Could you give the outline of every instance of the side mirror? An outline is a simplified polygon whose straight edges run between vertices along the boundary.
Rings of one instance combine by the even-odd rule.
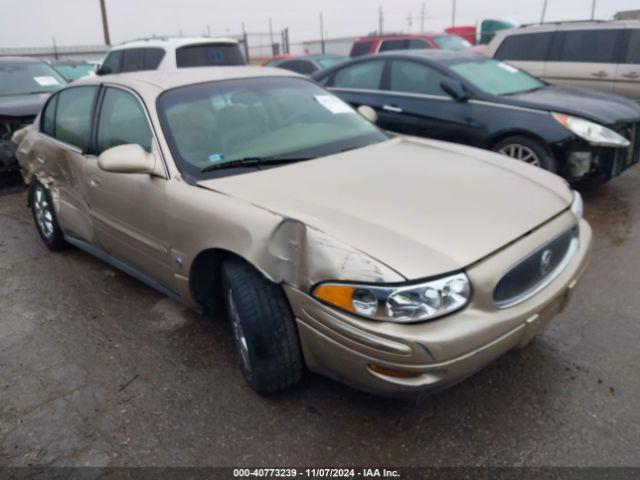
[[[446,78],[440,81],[440,85],[443,90],[455,100],[461,102],[467,101],[469,97],[467,92],[463,84],[459,80],[451,78]]]
[[[360,105],[357,110],[360,115],[361,115],[366,119],[375,124],[377,122],[378,118],[376,111],[371,107],[367,105]]]
[[[98,158],[98,165],[101,170],[114,173],[121,173],[150,174],[154,173],[156,162],[156,156],[147,152],[139,145],[135,144],[125,144],[106,149]]]

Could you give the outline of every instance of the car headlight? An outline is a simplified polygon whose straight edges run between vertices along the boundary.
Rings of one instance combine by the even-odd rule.
[[[471,285],[466,275],[462,272],[416,284],[399,286],[367,285],[328,282],[320,284],[313,290],[312,295],[323,302],[343,310],[374,320],[404,323],[415,322],[433,319],[451,313],[464,307],[469,301],[471,294]]]
[[[583,202],[582,197],[578,191],[574,191],[574,197],[570,208],[573,213],[579,220],[583,218],[584,212],[584,206]]]
[[[553,118],[570,131],[592,144],[598,146],[621,147],[627,147],[631,144],[629,140],[612,130],[594,122],[581,118],[559,113],[552,113]]]

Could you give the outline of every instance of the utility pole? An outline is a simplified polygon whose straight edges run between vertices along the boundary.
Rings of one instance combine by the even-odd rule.
[[[452,19],[451,26],[453,27],[455,26],[456,14],[456,0],[453,0],[452,9]]]
[[[320,31],[321,49],[321,53],[325,55],[325,50],[324,31],[323,17],[323,13],[321,10],[320,15]]]
[[[273,34],[272,19],[273,18],[269,17],[269,26],[270,38],[272,53],[274,55],[276,55],[274,40]]]
[[[423,32],[425,31],[425,25],[426,9],[424,1],[422,4],[421,10],[420,21],[421,19],[420,27],[420,31]]]
[[[407,17],[408,31],[408,33],[411,33],[412,23],[412,15],[410,12]]]
[[[594,20],[596,5],[596,0],[593,0],[592,3],[591,16],[591,20]]]
[[[382,35],[383,33],[383,12],[382,5],[380,5],[379,8],[379,35]]]
[[[106,11],[105,0],[100,0],[101,13],[103,30],[104,37],[104,41],[105,45],[109,46],[111,45],[108,24],[107,15]]]
[[[211,35],[211,31],[210,26],[211,25],[207,24],[207,36],[210,37]]]
[[[547,4],[547,0],[544,0],[543,5],[541,16],[541,18],[540,23],[543,25],[546,12]]]
[[[57,60],[59,58],[56,41],[55,36],[52,36],[53,44],[54,54],[54,58]]]

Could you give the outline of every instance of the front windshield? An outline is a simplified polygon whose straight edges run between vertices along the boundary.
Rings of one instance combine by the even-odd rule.
[[[0,62],[0,96],[9,96],[42,93],[50,93],[58,90],[67,83],[53,68],[48,65],[43,63],[19,62]]]
[[[506,63],[491,59],[483,59],[479,58],[478,60],[461,62],[450,65],[450,69],[481,90],[492,95],[510,95],[539,89],[545,86],[543,82],[523,71]]]
[[[197,177],[203,176],[202,170],[210,166],[247,158],[278,159],[311,158],[328,155],[386,140],[388,136],[335,96],[310,81],[296,78],[278,77],[264,77],[221,81],[180,87],[166,92],[159,97],[158,108],[164,132],[180,169]]]
[[[321,58],[317,58],[316,60],[319,65],[324,69],[326,69],[346,60],[346,57],[325,57]]]
[[[450,50],[461,50],[470,47],[471,45],[468,41],[459,36],[455,35],[443,35],[434,37],[434,40],[438,45],[441,49]]]
[[[63,76],[68,80],[72,81],[77,80],[84,77],[89,76],[94,74],[94,66],[91,64],[70,64],[66,65],[54,65],[54,68]]]

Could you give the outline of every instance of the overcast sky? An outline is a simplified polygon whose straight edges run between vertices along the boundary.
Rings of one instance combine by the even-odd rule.
[[[184,35],[201,35],[209,28],[212,35],[240,34],[243,21],[248,32],[268,32],[268,19],[272,17],[274,32],[289,26],[291,43],[319,38],[319,11],[324,11],[325,30],[329,37],[347,36],[365,34],[376,29],[378,24],[378,6],[383,7],[385,31],[408,31],[408,15],[412,16],[412,32],[420,29],[421,0],[160,0],[106,0],[112,44],[144,36],[177,34],[181,30]],[[103,40],[100,17],[99,0],[0,0],[4,7],[0,16],[0,47],[50,46],[54,35],[58,45],[100,44]],[[487,17],[511,19],[523,23],[539,21],[544,0],[457,0],[456,24],[474,24],[476,20]],[[548,0],[546,20],[585,19],[590,17],[592,0]],[[425,30],[439,30],[451,24],[452,0],[426,0]],[[619,10],[640,9],[640,0],[596,0],[596,18],[609,19]]]

